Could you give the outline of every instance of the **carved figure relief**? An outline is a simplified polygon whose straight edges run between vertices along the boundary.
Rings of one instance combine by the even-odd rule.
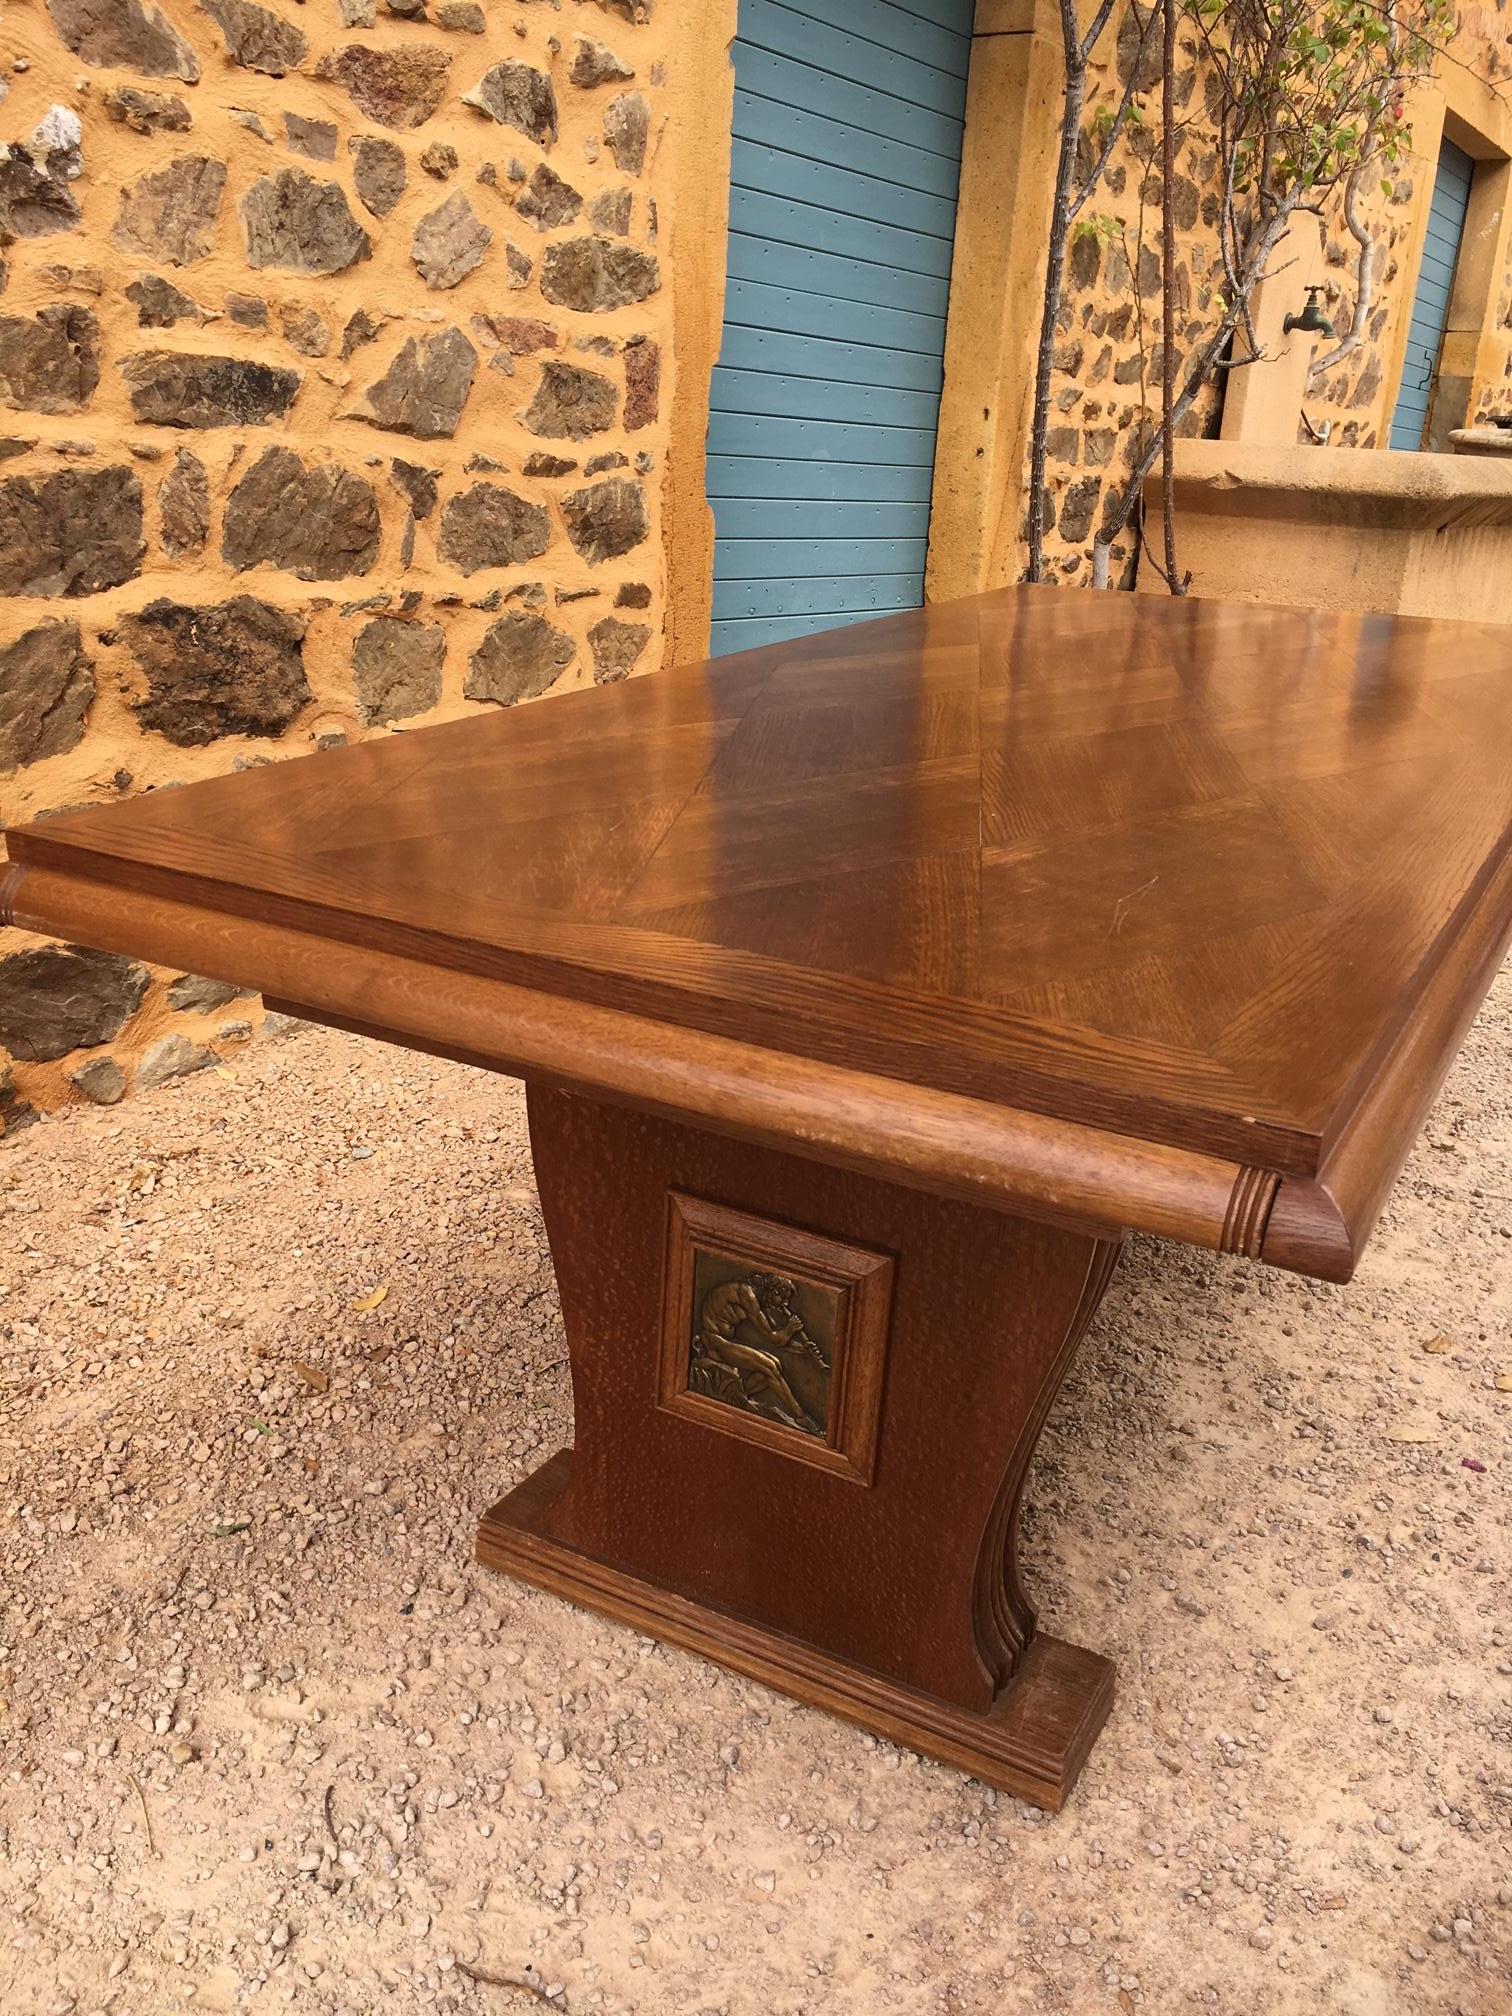
[[[834,1291],[799,1285],[781,1273],[754,1271],[723,1279],[722,1256],[699,1252],[695,1264],[694,1302],[695,1322],[689,1367],[688,1389],[821,1439],[827,1434],[837,1296]],[[802,1303],[809,1303],[815,1328],[826,1334],[824,1343],[811,1330]]]
[[[892,1296],[893,1262],[888,1254],[679,1191],[668,1195],[667,1242],[658,1373],[658,1405],[707,1431],[749,1442],[869,1487],[875,1472],[883,1368]]]

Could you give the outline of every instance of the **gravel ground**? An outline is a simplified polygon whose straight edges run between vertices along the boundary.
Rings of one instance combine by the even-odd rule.
[[[469,1565],[477,1511],[570,1436],[570,1383],[517,1090],[511,1083],[330,1033],[304,1030],[123,1108],[44,1119],[0,1151],[0,2007],[6,2015],[288,2008],[303,2012],[564,2010],[688,2016],[1130,2010],[1499,2016],[1512,2000],[1512,975],[1505,974],[1431,1120],[1356,1284],[1343,1290],[1135,1241],[1047,1432],[1031,1481],[1024,1549],[1049,1622],[1120,1661],[1120,1699],[1066,1812],[1055,1820],[768,1692]]]

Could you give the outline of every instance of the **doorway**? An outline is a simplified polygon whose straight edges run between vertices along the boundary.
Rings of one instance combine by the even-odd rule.
[[[739,0],[725,308],[721,353],[711,381],[705,486],[716,524],[711,651],[716,656],[922,604],[974,0]]]
[[[1449,316],[1455,277],[1470,201],[1476,163],[1447,137],[1441,143],[1427,229],[1405,351],[1401,382],[1388,443],[1393,450],[1417,451],[1424,446]]]

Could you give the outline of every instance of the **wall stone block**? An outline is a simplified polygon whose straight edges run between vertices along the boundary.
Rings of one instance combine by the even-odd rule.
[[[626,344],[624,355],[626,390],[624,422],[627,431],[636,433],[658,421],[661,369],[661,352],[659,344],[647,337],[636,337]]]
[[[227,179],[225,163],[203,156],[182,156],[165,168],[148,173],[123,191],[120,210],[111,240],[120,251],[181,267],[207,257],[213,249],[215,227]]]
[[[207,429],[241,425],[264,425],[287,414],[299,390],[302,375],[294,369],[269,365],[238,356],[158,350],[133,354],[121,359],[121,371],[130,395],[133,412],[139,422],[180,428]]]
[[[461,330],[452,327],[430,336],[408,338],[384,375],[364,391],[349,410],[353,416],[385,430],[423,439],[449,438],[455,435],[473,383],[476,367],[476,350]]]
[[[649,104],[639,92],[624,94],[612,100],[604,114],[603,127],[604,139],[621,173],[639,175],[644,167],[649,134]]]
[[[420,164],[424,172],[439,180],[446,180],[458,170],[460,158],[455,148],[441,141],[432,141],[420,156]]]
[[[582,209],[582,198],[579,192],[544,162],[537,166],[529,182],[516,199],[515,206],[516,214],[530,222],[541,232],[573,223]]]
[[[493,240],[493,232],[478,219],[466,195],[458,189],[438,208],[426,214],[416,226],[411,247],[411,259],[429,289],[450,290],[481,264]]]
[[[136,1070],[134,1082],[136,1091],[145,1092],[214,1063],[214,1053],[204,1046],[195,1044],[182,1033],[172,1033],[153,1042],[144,1053]]]
[[[605,617],[591,627],[588,634],[592,654],[594,679],[597,684],[617,683],[629,676],[650,641],[652,633],[648,625],[627,623],[615,617]]]
[[[111,119],[142,135],[164,132],[176,133],[190,130],[192,122],[189,106],[176,95],[155,93],[130,86],[122,86],[106,91],[103,102]]]
[[[210,501],[208,477],[203,463],[187,449],[180,449],[158,492],[159,538],[164,552],[171,560],[192,557],[203,550],[210,531]]]
[[[550,303],[586,312],[601,312],[644,301],[660,287],[660,269],[655,256],[601,236],[588,236],[550,245],[542,260],[541,291]]]
[[[17,1059],[30,1062],[54,1061],[77,1049],[112,1041],[140,1005],[150,981],[147,968],[121,955],[44,945],[0,960],[0,1040]]]
[[[515,566],[543,555],[550,543],[550,519],[545,509],[496,484],[480,482],[448,500],[442,510],[438,550],[441,558],[468,576],[484,568]]]
[[[33,316],[0,316],[0,401],[13,409],[57,415],[78,413],[88,405],[99,382],[99,325],[94,312],[68,303],[44,307]]]
[[[83,739],[87,714],[95,693],[92,665],[83,648],[80,628],[75,622],[45,621],[0,648],[0,774],[12,773],[22,766],[70,751]]]
[[[29,143],[0,146],[0,244],[72,231],[79,225],[82,212],[70,186],[80,175],[80,156],[77,146],[45,146],[35,134]]]
[[[364,479],[335,465],[306,463],[289,448],[269,447],[232,491],[226,507],[221,550],[227,564],[239,571],[258,564],[270,565],[307,581],[333,580],[368,573],[377,557],[381,526],[376,489]]]
[[[485,113],[497,123],[516,129],[544,148],[550,148],[558,137],[558,109],[554,87],[548,75],[521,61],[504,61],[491,68],[463,98],[462,102]]]
[[[127,1083],[124,1071],[114,1058],[102,1055],[94,1058],[68,1074],[70,1083],[76,1088],[93,1104],[107,1106],[117,1104],[124,1095]]]
[[[463,690],[468,698],[510,705],[540,696],[556,683],[576,655],[572,639],[541,616],[512,610],[492,624],[471,659]]]
[[[228,1005],[235,999],[244,998],[248,991],[228,982],[192,974],[180,974],[169,986],[167,1000],[170,1009],[177,1012],[211,1013]]]
[[[280,311],[280,328],[285,340],[301,355],[316,359],[326,357],[331,346],[331,332],[318,312],[311,307],[286,304]]]
[[[349,319],[343,331],[340,353],[343,360],[351,356],[357,350],[374,341],[382,333],[383,319],[372,316],[366,309],[358,309]]]
[[[230,60],[242,68],[279,78],[298,68],[306,61],[309,46],[302,32],[268,7],[256,4],[254,0],[198,0],[201,7],[220,30]]]
[[[376,616],[358,633],[353,646],[353,668],[358,701],[365,724],[372,726],[412,717],[434,708],[440,701],[446,642],[443,626],[388,616]]]
[[[390,479],[394,486],[405,499],[413,516],[421,521],[427,519],[434,510],[437,502],[439,472],[401,459],[395,458],[390,465]]]
[[[212,318],[188,295],[159,275],[141,275],[126,287],[124,296],[137,307],[137,326],[159,328],[173,327],[183,319],[200,326]]]
[[[449,52],[428,45],[389,50],[349,44],[323,60],[314,74],[320,79],[334,81],[346,91],[356,108],[378,124],[397,130],[419,127],[437,112],[444,94],[452,60]]]
[[[80,596],[115,587],[136,576],[144,550],[142,492],[138,476],[123,464],[96,469],[66,469],[45,477],[14,477],[0,482],[0,595]]]
[[[158,7],[139,0],[47,0],[47,10],[64,45],[88,65],[133,70],[144,76],[176,78],[189,83],[198,82],[201,67],[195,53]]]
[[[285,138],[290,149],[309,158],[327,162],[334,161],[341,132],[334,122],[307,118],[287,110],[284,115]]]
[[[1081,545],[1090,534],[1095,510],[1102,488],[1102,478],[1090,475],[1070,485],[1061,501],[1059,517],[1059,529],[1062,540],[1071,545]]]
[[[354,181],[359,199],[370,213],[380,219],[387,217],[405,193],[407,178],[407,166],[403,151],[396,143],[369,136],[351,139],[349,146],[354,159]]]
[[[352,214],[340,184],[318,181],[300,169],[285,169],[255,182],[240,206],[247,259],[255,269],[274,268],[315,275],[332,275],[371,257],[371,239]]]
[[[251,596],[239,596],[216,605],[197,607],[160,598],[121,622],[120,633],[146,683],[146,693],[132,704],[141,725],[183,748],[200,747],[226,735],[275,736],[283,733],[313,699],[303,666],[304,621]]]
[[[537,436],[578,440],[606,431],[614,425],[619,401],[616,386],[602,374],[550,359],[544,365],[536,393],[522,417],[526,427]]]
[[[580,88],[589,89],[605,84],[628,81],[635,77],[635,70],[602,42],[580,35],[575,39],[569,75],[572,83]]]
[[[486,315],[473,316],[473,327],[485,341],[494,344],[513,357],[524,357],[540,351],[559,348],[561,339],[560,331],[554,324],[535,318]]]
[[[624,555],[649,537],[649,515],[641,486],[623,477],[613,479],[574,491],[564,497],[562,507],[570,539],[579,556],[593,564]]]
[[[0,1141],[15,1137],[40,1117],[36,1109],[19,1094],[16,1087],[13,1068],[8,1063],[0,1065]]]

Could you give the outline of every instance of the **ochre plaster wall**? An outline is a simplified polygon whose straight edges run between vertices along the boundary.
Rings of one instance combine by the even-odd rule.
[[[717,157],[701,158],[697,119],[673,119],[680,62],[699,49],[669,0],[157,0],[10,0],[0,18],[0,810],[8,823],[461,715],[651,669],[661,660],[667,600],[664,540],[677,176],[723,182]],[[0,1112],[14,1129],[34,1111],[196,1067],[245,1039],[260,1017],[257,1003],[124,961],[78,960],[15,932],[0,933]],[[685,105],[709,90],[689,61]]]

